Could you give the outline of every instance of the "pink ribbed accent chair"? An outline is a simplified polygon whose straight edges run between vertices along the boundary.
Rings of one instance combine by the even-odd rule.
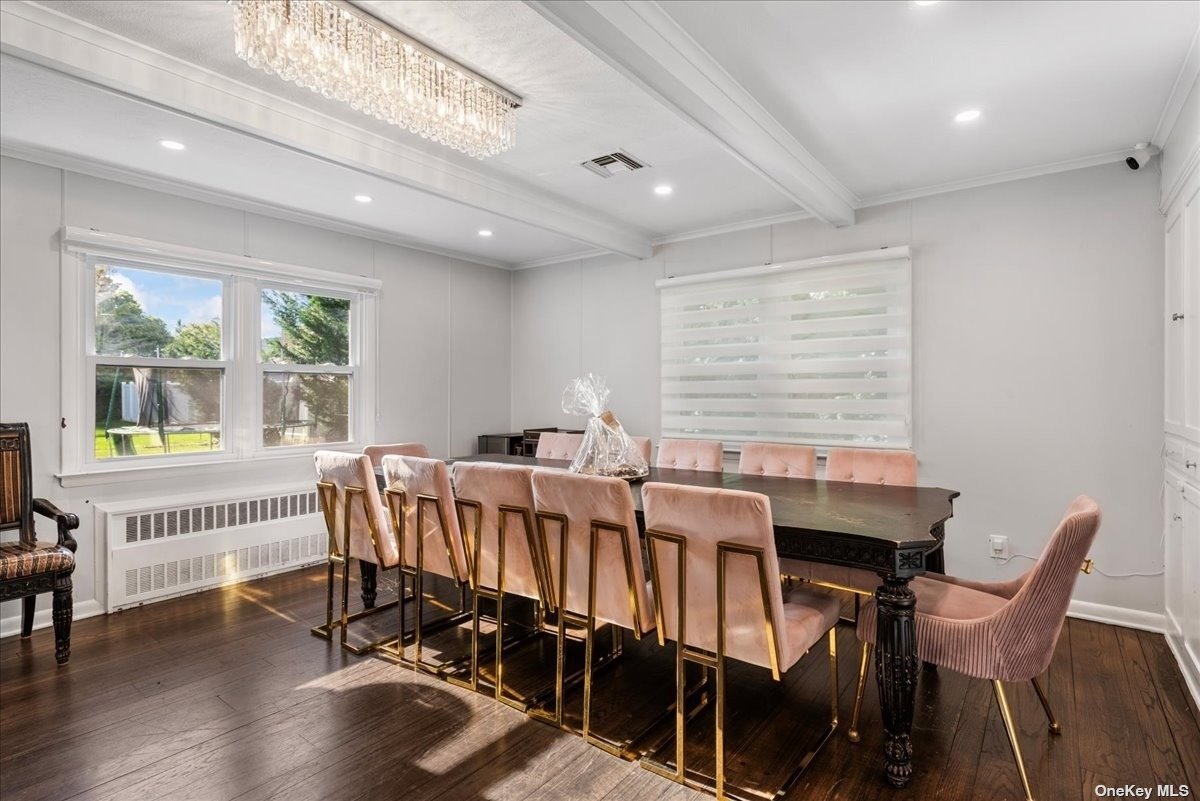
[[[638,448],[647,464],[650,464],[652,448],[651,438],[647,437],[631,436],[630,438]]]
[[[410,660],[401,641],[396,655],[404,663],[419,669],[439,671],[439,667],[421,661],[423,621],[423,577],[428,573],[448,578],[461,586],[469,583],[471,577],[467,551],[453,504],[454,498],[447,465],[440,460],[413,456],[389,455],[383,457],[382,464],[386,487],[385,496],[394,525],[397,529],[402,559],[402,573],[413,580],[415,641],[415,657]]]
[[[718,441],[683,439],[661,439],[659,446],[657,466],[662,468],[716,472],[723,472],[723,443]]]
[[[340,627],[340,644],[357,655],[378,647],[387,640],[356,646],[347,642],[347,627],[349,622],[396,605],[391,603],[350,615],[348,611],[349,563],[351,559],[372,563],[383,569],[395,567],[399,561],[399,547],[396,533],[379,495],[374,471],[368,456],[329,451],[319,451],[314,454],[318,493],[321,503],[329,539],[327,585],[327,620],[324,626],[314,627],[313,633],[326,639],[332,639],[332,629]],[[341,612],[339,620],[333,620],[333,591],[335,567],[341,565]]]
[[[814,447],[782,443],[747,442],[742,447],[739,463],[739,473],[750,475],[759,475],[792,478],[812,479],[816,477],[816,451]]]
[[[951,578],[915,578],[910,585],[916,596],[916,622],[918,655],[924,661],[992,682],[1027,799],[1033,799],[1002,682],[1032,681],[1055,734],[1061,732],[1037,679],[1049,666],[1061,631],[1074,585],[1101,523],[1101,511],[1093,499],[1081,495],[1072,503],[1037,562],[1026,574],[1011,582],[983,583]],[[866,678],[866,668],[876,633],[876,607],[873,599],[863,603],[858,622],[858,637],[865,643],[850,739],[857,733],[857,719]]]
[[[709,667],[716,653],[716,797],[726,797],[723,737],[726,696],[726,658],[769,669],[776,681],[823,637],[828,634],[832,722],[821,743],[837,728],[838,698],[835,628],[840,604],[830,594],[798,587],[784,596],[778,577],[779,571],[769,499],[758,493],[647,482],[642,491],[648,549],[650,553],[660,645],[668,639],[684,645],[676,648],[676,705],[675,770],[666,774],[681,782],[686,780],[684,753],[686,715],[683,661],[690,660]],[[779,792],[786,792],[802,770],[797,769]]]
[[[573,460],[583,442],[583,435],[557,432],[544,432],[539,435],[535,458],[546,459]]]
[[[428,448],[423,443],[415,442],[407,443],[400,443],[366,446],[363,450],[363,454],[369,457],[373,467],[378,468],[382,466],[382,458],[387,455],[402,455],[429,458]]]
[[[915,486],[917,482],[917,459],[914,453],[907,451],[889,451],[881,450],[831,448],[827,451],[825,480],[905,486]]]
[[[458,462],[452,468],[459,524],[473,557],[474,585],[471,685],[478,686],[479,597],[492,598],[496,603],[495,652],[495,698],[524,710],[525,708],[504,694],[503,669],[504,596],[516,594],[538,602],[535,626],[539,628],[543,610],[552,606],[548,580],[535,526],[531,468],[525,466],[482,462]]]
[[[583,734],[587,741],[615,753],[621,748],[610,740],[592,736],[590,721],[593,655],[597,621],[632,631],[637,639],[654,628],[654,613],[647,589],[641,557],[633,500],[629,485],[622,479],[548,470],[534,470],[532,480],[537,522],[558,615],[557,699],[563,698],[565,625],[569,622],[586,628]],[[564,711],[560,701],[551,715],[561,726]],[[619,654],[620,631],[613,631],[614,655]],[[595,560],[591,559],[595,539]]]

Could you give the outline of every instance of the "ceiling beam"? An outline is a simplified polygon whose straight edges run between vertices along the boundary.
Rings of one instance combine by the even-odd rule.
[[[530,6],[682,116],[717,139],[732,154],[811,215],[839,227],[852,224],[858,199],[846,188],[740,84],[654,1],[638,0],[526,0]]]
[[[194,65],[36,4],[5,2],[0,10],[0,51],[92,83],[215,124],[472,207],[567,237],[591,247],[639,259],[649,257],[653,250],[647,234],[566,198],[500,175],[471,168],[380,135]]]

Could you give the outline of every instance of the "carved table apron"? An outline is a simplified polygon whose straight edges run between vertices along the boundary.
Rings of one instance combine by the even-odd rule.
[[[751,491],[765,495],[770,499],[778,556],[872,570],[883,579],[875,593],[878,625],[875,664],[884,728],[884,763],[887,781],[899,788],[909,783],[913,768],[912,724],[918,664],[914,611],[916,598],[908,585],[911,578],[931,570],[940,572],[945,521],[953,515],[952,502],[960,493],[940,488],[907,487],[656,468],[651,468],[647,481]],[[499,455],[480,455],[450,460],[502,462],[565,470],[569,461]],[[631,483],[639,521],[641,525],[641,482]],[[370,588],[374,589],[374,565],[370,565]],[[367,564],[363,563],[365,589]]]

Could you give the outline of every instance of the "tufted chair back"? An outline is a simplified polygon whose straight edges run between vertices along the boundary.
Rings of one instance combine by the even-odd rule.
[[[723,443],[719,441],[683,439],[661,439],[659,447],[657,466],[661,468],[715,472],[723,472]]]
[[[650,464],[652,447],[651,441],[649,437],[630,436],[630,438],[638,448],[647,464]]]
[[[869,449],[853,449],[831,448],[827,452],[826,480],[904,486],[917,486],[917,457],[910,451],[892,451]]]
[[[536,457],[544,459],[573,460],[583,441],[583,435],[557,432],[544,432],[539,435]]]
[[[816,476],[816,450],[812,447],[792,444],[778,443],[747,442],[743,445],[739,462],[739,470],[742,474],[811,479]]]

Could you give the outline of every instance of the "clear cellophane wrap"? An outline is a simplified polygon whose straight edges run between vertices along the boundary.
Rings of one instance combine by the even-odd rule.
[[[649,468],[639,448],[625,432],[617,418],[607,407],[610,392],[603,378],[590,373],[584,377],[572,380],[564,391],[562,405],[563,411],[570,414],[589,417],[581,445],[570,467],[571,472],[618,477],[630,480],[647,476]]]

